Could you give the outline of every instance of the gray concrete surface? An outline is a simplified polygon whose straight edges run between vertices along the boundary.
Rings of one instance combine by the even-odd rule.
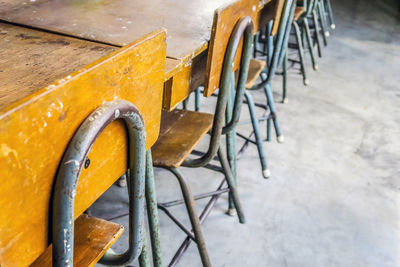
[[[227,204],[226,197],[222,197],[203,228],[213,266],[299,266],[390,267],[400,266],[400,42],[400,22],[399,7],[395,0],[374,1],[370,0],[332,0],[336,22],[336,29],[329,38],[329,46],[323,49],[323,58],[319,60],[319,72],[314,72],[308,63],[309,86],[303,87],[299,74],[291,73],[289,77],[289,104],[277,104],[278,113],[285,140],[285,144],[264,143],[272,176],[269,180],[262,179],[255,147],[251,146],[239,162],[239,191],[248,222],[241,226],[236,218],[225,215]],[[160,213],[164,262],[168,262],[184,237],[180,231],[164,214]],[[101,216],[123,209],[128,205],[123,189],[113,186],[93,207],[94,215]],[[182,169],[195,193],[214,188],[222,177],[207,170]],[[157,193],[160,200],[175,199],[179,194],[176,182],[166,171],[156,170]],[[196,247],[192,245],[178,266],[201,266]],[[274,83],[276,102],[280,101],[281,85],[279,76]],[[128,238],[124,235],[113,248],[119,252],[125,247]],[[188,223],[184,207],[172,209],[179,217]],[[212,100],[203,99],[203,106],[210,110]],[[263,100],[262,93],[254,93],[256,99]],[[116,220],[126,226],[127,217]],[[243,109],[242,118],[248,118],[247,110]],[[249,127],[241,127],[242,132],[248,132]],[[205,203],[199,202],[199,208]]]

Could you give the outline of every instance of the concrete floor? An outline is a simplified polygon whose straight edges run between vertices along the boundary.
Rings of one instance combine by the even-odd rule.
[[[289,76],[289,104],[277,104],[278,114],[285,139],[285,144],[264,143],[272,175],[269,180],[264,180],[261,175],[256,149],[252,145],[238,163],[239,181],[239,190],[247,221],[244,225],[239,224],[237,218],[224,215],[227,205],[226,196],[222,197],[203,228],[213,266],[337,266],[359,267],[372,266],[379,267],[400,266],[400,42],[400,22],[399,7],[395,0],[332,0],[337,29],[329,37],[329,46],[323,50],[323,58],[319,60],[319,72],[314,72],[308,63],[309,86],[303,87],[300,75],[293,73]],[[184,237],[180,230],[160,211],[163,257],[166,265]],[[113,186],[93,207],[93,214],[99,216],[125,208],[127,204],[124,189]],[[202,169],[183,169],[195,194],[214,188],[222,177],[218,174]],[[179,194],[176,182],[166,171],[156,170],[158,200],[175,199]],[[202,266],[196,248],[193,244],[180,262],[179,266]],[[281,81],[277,76],[274,85],[276,102],[280,101]],[[115,245],[115,250],[122,251],[128,239],[125,233]],[[179,206],[172,211],[188,223],[184,208]],[[115,221],[127,226],[127,216]],[[212,101],[203,99],[203,107],[209,108]],[[261,102],[264,96],[257,92],[253,96]],[[248,118],[247,111],[244,107],[242,118]],[[247,127],[241,127],[243,132],[249,131]],[[199,202],[198,209],[205,203]]]

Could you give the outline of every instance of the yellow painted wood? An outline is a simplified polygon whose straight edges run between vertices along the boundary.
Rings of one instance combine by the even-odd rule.
[[[302,14],[306,11],[304,7],[296,7],[295,9],[294,16],[293,20],[296,21],[299,19]]]
[[[44,29],[120,46],[128,43],[155,28],[164,27],[168,30],[167,47],[167,60],[164,108],[170,110],[186,98],[193,88],[192,81],[196,76],[196,84],[204,84],[205,76],[201,77],[202,81],[198,82],[199,74],[194,73],[192,64],[198,56],[206,51],[210,38],[215,9],[233,2],[229,0],[195,0],[191,1],[181,0],[151,0],[147,1],[131,0],[97,1],[88,0],[76,1],[62,1],[38,0],[37,1],[8,5],[0,2],[0,19],[32,26]],[[228,27],[228,30],[223,30],[211,44],[220,43],[221,36],[225,42],[226,34],[230,35],[231,14],[235,23],[238,18],[235,12],[241,9],[251,9],[255,19],[259,10],[265,4],[265,0],[234,0],[240,3],[235,5],[235,9],[228,9],[233,12],[219,19],[218,27]],[[214,50],[213,62],[218,62],[222,60],[225,50],[226,43],[222,43],[223,48]],[[220,67],[211,68],[212,77],[219,77]],[[201,67],[202,73],[204,75],[204,67]],[[242,13],[247,15],[247,11]]]
[[[211,129],[213,122],[213,114],[183,110],[174,110],[170,112],[163,111],[162,116],[162,120],[159,138],[152,149],[153,162],[154,166],[172,167],[178,168],[189,155],[202,138]]]
[[[85,214],[83,214],[77,218],[75,222],[74,243],[74,266],[79,267],[91,267],[95,265],[112,245],[120,237],[124,230],[123,226],[118,224],[94,217],[90,217]],[[40,257],[36,259],[34,263],[29,266],[31,267],[39,267],[52,266],[52,245],[50,245]]]
[[[198,87],[204,84],[205,75],[205,71],[207,56],[207,50],[185,64],[181,64],[179,70],[176,68],[178,71],[164,83],[164,88],[163,109],[168,110],[168,111],[172,110],[179,104],[188,97],[188,95],[192,92]]]
[[[14,22],[62,33],[121,46],[125,45],[158,28],[164,27],[168,31],[167,46],[167,55],[172,58],[184,60],[193,58],[206,49],[210,36],[213,19],[213,14],[216,9],[231,0],[149,0],[145,1],[137,0],[117,0],[95,1],[91,0],[69,1],[38,0],[34,1],[23,1],[19,0],[14,4],[7,4],[8,0],[4,3],[0,1],[0,18],[7,21]]]
[[[238,0],[215,10],[214,19],[209,48],[206,72],[205,88],[204,93],[205,96],[210,96],[219,86],[220,77],[226,48],[231,34],[236,23],[241,17],[247,16],[251,17],[255,26],[255,30],[256,32],[258,17],[258,13],[262,7],[260,0]],[[240,57],[240,49],[235,60],[237,67]]]
[[[0,171],[3,181],[0,187],[0,266],[27,266],[41,254],[48,245],[48,227],[52,188],[58,165],[69,141],[79,126],[87,116],[104,102],[116,99],[124,99],[130,101],[136,105],[144,118],[147,135],[147,147],[151,146],[158,138],[161,111],[166,52],[165,31],[156,31],[141,38],[129,45],[103,56],[96,53],[87,59],[94,62],[84,66],[76,65],[77,70],[67,75],[63,69],[64,65],[52,61],[68,63],[74,52],[81,54],[81,47],[85,51],[91,47],[96,50],[99,44],[74,39],[57,35],[29,30],[29,38],[25,39],[26,43],[20,46],[21,61],[1,61],[0,70],[7,70],[0,73],[0,81],[10,74],[9,70],[24,71],[34,83],[36,79],[46,80],[46,86],[40,83],[29,91],[30,95],[8,101],[0,110]],[[124,125],[118,121],[109,125],[98,138],[89,154],[90,166],[82,171],[77,190],[75,213],[77,217],[111,186],[116,179],[126,170],[126,135]],[[63,77],[55,81],[58,75],[51,76],[40,68],[36,68],[35,62],[43,61],[55,68],[52,70]],[[1,32],[11,36],[19,35],[19,31],[26,35],[25,29],[11,25],[14,30],[2,28]],[[7,38],[1,34],[0,50],[3,55],[7,55],[5,42]],[[15,86],[0,87],[0,95],[11,88],[19,91],[18,80],[14,80]],[[52,40],[63,45],[53,50],[44,45]],[[14,64],[29,64],[29,69],[15,67]],[[37,48],[36,42],[43,42],[43,50]]]
[[[250,88],[254,85],[258,78],[262,70],[265,68],[266,64],[265,60],[263,60],[251,59],[250,61],[248,74],[245,86],[247,90],[248,89]]]

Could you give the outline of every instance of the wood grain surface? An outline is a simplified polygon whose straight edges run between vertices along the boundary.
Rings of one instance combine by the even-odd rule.
[[[238,0],[219,8],[215,12],[214,19],[208,55],[204,95],[209,97],[219,86],[221,72],[226,48],[232,32],[236,23],[241,17],[248,16],[252,18],[256,32],[258,17],[258,12],[260,11],[264,4],[258,0]],[[239,63],[240,53],[241,49],[237,51],[235,62]]]
[[[125,45],[156,29],[163,27],[168,30],[167,45],[167,55],[172,58],[179,59],[192,58],[206,49],[210,37],[214,11],[229,0],[198,0],[194,1],[180,0],[149,0],[145,1],[135,0],[104,0],[100,1],[86,0],[73,1],[53,0],[19,1],[10,5],[11,0],[4,2],[0,0],[0,19],[71,35],[121,46]]]
[[[156,143],[152,148],[153,164],[156,166],[179,167],[182,163],[195,147],[206,133],[211,129],[213,121],[213,115],[205,113],[183,110],[174,110],[170,112],[163,111],[162,116],[162,121],[160,133],[160,136]]]
[[[85,214],[83,214],[77,218],[75,222],[74,243],[74,266],[79,267],[91,267],[95,265],[105,253],[120,236],[124,230],[123,226],[118,224],[94,217],[90,217]],[[36,259],[34,263],[29,266],[31,267],[41,267],[52,266],[52,245],[50,245],[40,257]]]
[[[67,37],[30,30],[29,34],[18,26],[7,26],[2,41],[7,42],[7,35],[14,36],[24,34],[30,36],[17,54],[22,55],[20,64],[27,64],[28,69],[10,68],[15,62],[8,63],[2,59],[1,70],[13,71],[22,70],[33,81],[46,79],[46,71],[36,67],[32,59],[57,61],[50,64],[58,74],[50,77],[46,87],[41,83],[29,89],[34,91],[25,97],[8,100],[0,111],[0,170],[3,181],[0,191],[0,266],[26,266],[33,262],[49,244],[48,235],[49,229],[48,225],[51,203],[51,193],[58,165],[67,146],[74,133],[86,117],[102,103],[116,99],[125,99],[136,105],[144,118],[147,135],[147,147],[151,146],[158,138],[160,123],[166,52],[165,31],[157,31],[143,37],[129,45],[101,57],[101,51],[88,52],[100,45],[86,41],[76,42]],[[109,125],[98,138],[89,153],[90,165],[82,171],[77,190],[75,212],[76,218],[111,186],[118,177],[126,171],[127,153],[125,126],[119,120]],[[77,66],[78,70],[65,76],[64,64],[74,52],[79,54],[88,50],[87,57],[92,53],[94,62],[83,67]],[[37,43],[52,41],[62,43],[64,47],[42,46],[43,50],[37,48]],[[23,90],[16,79],[15,85],[1,86],[0,90]],[[4,78],[11,73],[0,73],[0,81]],[[5,46],[0,49],[1,53],[6,53]],[[64,78],[54,80],[59,75]],[[22,84],[28,84],[28,79]],[[15,52],[16,47],[10,49]]]

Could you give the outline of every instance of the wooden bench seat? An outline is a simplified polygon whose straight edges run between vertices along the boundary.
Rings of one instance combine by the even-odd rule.
[[[94,217],[90,217],[83,213],[81,216],[77,218],[75,222],[74,243],[74,266],[84,267],[89,266],[94,266],[112,245],[120,236],[124,230],[123,226],[118,224]],[[52,245],[50,245],[41,256],[34,261],[30,266],[33,267],[37,267],[52,266]]]
[[[205,113],[183,110],[174,110],[170,112],[163,111],[162,116],[160,134],[158,139],[152,149],[153,163],[155,166],[170,167],[179,167],[182,163],[189,155],[204,135],[211,129],[213,122],[213,115]]]
[[[248,75],[246,82],[246,88],[248,89],[252,87],[255,83],[261,72],[265,67],[266,66],[266,62],[263,60],[251,59],[250,61]]]

